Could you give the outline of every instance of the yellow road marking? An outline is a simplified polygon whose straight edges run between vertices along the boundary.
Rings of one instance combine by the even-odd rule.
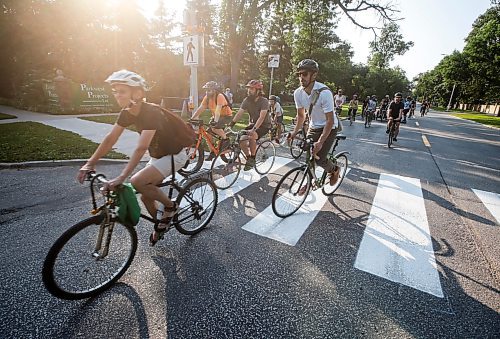
[[[431,146],[431,145],[426,136],[424,135],[422,135],[422,139],[425,146],[430,148]]]

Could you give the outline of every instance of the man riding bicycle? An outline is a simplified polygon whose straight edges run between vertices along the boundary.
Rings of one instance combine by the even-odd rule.
[[[202,112],[208,109],[210,109],[212,116],[210,121],[211,131],[221,138],[220,150],[226,148],[230,143],[224,131],[226,125],[231,122],[232,116],[232,111],[225,95],[218,91],[219,85],[214,81],[208,81],[202,88],[207,90],[206,94],[202,100],[201,104],[193,114],[191,119],[198,119]],[[215,156],[212,151],[206,160],[212,160]]]
[[[404,106],[403,102],[401,102],[402,94],[399,92],[395,94],[394,100],[389,106],[387,114],[388,121],[386,133],[388,134],[390,130],[392,123],[395,123],[394,141],[397,141],[397,137],[399,132],[399,127],[401,119],[403,114]]]
[[[268,115],[269,104],[268,100],[263,97],[263,83],[259,80],[250,80],[247,84],[247,96],[243,101],[237,113],[232,120],[229,126],[232,127],[241,117],[246,111],[249,115],[249,125],[244,129],[248,131],[248,133],[240,139],[240,148],[245,153],[247,160],[244,168],[245,172],[251,169],[255,166],[255,157],[257,145],[257,140],[268,133],[271,127],[271,121],[269,113]]]
[[[172,174],[172,159],[175,171],[183,167],[188,158],[187,149],[194,141],[194,132],[178,117],[172,113],[166,117],[158,105],[143,101],[147,90],[146,81],[139,75],[133,72],[125,70],[120,70],[110,75],[105,81],[111,85],[114,96],[118,104],[122,109],[115,124],[91,157],[79,171],[77,176],[78,182],[83,183],[89,171],[94,171],[96,163],[113,148],[126,127],[134,125],[140,134],[139,140],[135,150],[127,164],[119,176],[109,181],[107,188],[111,190],[123,183],[132,173],[148,149],[151,159],[146,166],[131,177],[130,181],[134,187],[141,195],[141,199],[152,217],[156,219],[158,214],[163,214],[162,222],[158,225],[160,232],[154,231],[150,237],[150,244],[153,245],[157,242],[177,211],[178,207],[158,186],[166,177]],[[157,201],[162,202],[165,211],[158,211]],[[191,136],[186,135],[188,131],[192,132]]]
[[[284,114],[282,106],[281,106],[279,101],[279,97],[275,96],[276,95],[272,95],[270,96],[269,97],[269,110],[271,115],[272,121],[276,128],[276,132],[274,136],[274,141],[278,144],[281,137],[282,130],[281,132],[281,130],[283,122],[283,114]]]
[[[329,181],[330,185],[334,185],[339,178],[340,168],[326,157],[336,138],[336,129],[339,125],[339,121],[337,116],[334,112],[334,105],[332,92],[323,84],[316,80],[319,69],[317,62],[311,59],[305,59],[300,61],[297,67],[297,72],[301,87],[297,88],[294,93],[294,99],[297,110],[297,123],[292,133],[290,133],[289,138],[294,138],[301,131],[306,115],[306,110],[309,117],[309,126],[306,137],[312,139],[314,143],[314,154],[318,157],[317,164],[323,168],[329,173]],[[311,103],[313,104],[310,112]]]

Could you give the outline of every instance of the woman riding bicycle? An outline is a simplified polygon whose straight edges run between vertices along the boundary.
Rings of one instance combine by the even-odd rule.
[[[122,109],[117,120],[112,129],[105,137],[92,156],[79,171],[77,176],[78,182],[83,183],[89,171],[94,171],[98,160],[109,152],[116,143],[126,127],[134,124],[140,135],[137,146],[129,161],[119,176],[109,181],[107,188],[111,190],[125,182],[135,169],[147,150],[152,158],[145,167],[131,177],[130,181],[136,190],[141,193],[141,198],[150,215],[154,218],[163,212],[162,222],[158,228],[164,231],[177,211],[177,207],[157,185],[172,173],[172,158],[176,171],[186,163],[188,156],[185,148],[193,144],[195,134],[181,119],[172,114],[164,114],[159,106],[145,101],[145,93],[148,89],[145,80],[139,74],[126,70],[120,70],[110,75],[105,81],[111,85],[114,96],[118,104]],[[154,231],[150,237],[150,244],[154,245],[163,233]],[[157,201],[162,202],[165,211],[158,211]]]
[[[231,122],[232,116],[232,110],[228,101],[224,95],[218,90],[219,88],[218,84],[214,81],[209,81],[202,87],[207,91],[200,105],[192,115],[192,119],[198,119],[202,112],[208,109],[212,112],[212,117],[210,121],[211,131],[221,138],[220,150],[231,144],[224,131],[226,125]],[[206,160],[212,160],[215,156],[215,154],[211,152],[209,156]]]

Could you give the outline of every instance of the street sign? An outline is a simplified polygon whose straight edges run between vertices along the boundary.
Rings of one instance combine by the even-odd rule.
[[[279,67],[279,63],[280,55],[269,55],[268,58],[268,68],[277,68]]]
[[[184,37],[183,42],[184,47],[183,52],[184,66],[198,66],[199,64],[200,49],[199,46],[199,40],[197,35],[190,36]]]

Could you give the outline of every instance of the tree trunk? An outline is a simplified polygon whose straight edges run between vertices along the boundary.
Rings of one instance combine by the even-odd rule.
[[[233,49],[230,54],[230,62],[231,70],[230,87],[232,92],[234,93],[238,93],[238,83],[239,79],[240,63],[242,55],[241,48],[237,48],[239,49]]]

